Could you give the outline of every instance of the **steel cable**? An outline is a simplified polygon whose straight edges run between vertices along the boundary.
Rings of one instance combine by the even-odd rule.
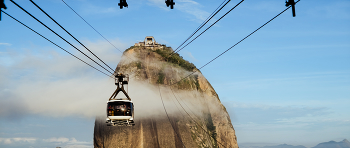
[[[72,56],[76,58],[82,62],[93,68],[98,71],[114,79],[115,78],[105,73],[91,65],[84,61],[68,51],[58,45],[49,39],[37,32],[31,28],[15,18],[9,14],[4,11],[1,10],[1,12],[2,12],[19,23],[26,27],[32,31],[48,41],[56,46],[66,52]]]
[[[9,0],[13,3],[18,7],[21,9],[37,21],[48,29],[52,32],[57,36],[59,37],[70,45],[81,53],[87,57],[95,63],[110,73],[113,74],[113,73],[108,70],[104,67],[98,63],[90,57],[76,47],[61,36],[54,31],[49,27],[47,26],[42,22],[35,17],[27,11],[12,0]]]
[[[70,6],[63,0],[62,0],[65,4],[67,7],[68,7],[78,16],[88,25],[97,33],[103,38],[111,45],[116,49],[122,53],[124,52],[119,49],[113,44],[105,37],[97,30],[89,23],[80,15]],[[127,57],[130,59],[133,59],[128,56]]]
[[[292,7],[293,6],[290,6],[288,7],[281,12],[265,23],[248,35],[232,46],[220,54],[210,61],[208,62],[204,65],[197,70],[199,70],[203,68],[218,58],[224,54],[228,51],[230,50],[243,41],[252,35],[259,30],[265,26],[273,20],[279,16]],[[174,83],[170,84],[171,85],[177,84],[178,83],[188,77],[194,74],[195,73],[197,72],[195,71],[191,73],[185,77]],[[301,0],[298,0],[295,4],[299,2]]]
[[[172,100],[176,107],[180,112],[182,116],[182,117],[186,117],[184,115],[179,108],[177,104],[176,106],[176,102],[175,104],[174,100]],[[203,143],[205,143],[202,141],[204,141],[201,137],[196,134],[197,133],[198,133],[199,132],[195,131],[196,133],[194,133],[196,136],[200,138]],[[210,140],[208,143],[211,142]],[[180,103],[180,105],[181,105],[181,104]],[[185,110],[185,112],[186,112],[186,111]],[[193,119],[192,118],[192,120],[193,120]]]
[[[226,13],[216,21],[210,26],[197,36],[184,46],[176,52],[176,53],[180,51],[186,47],[190,44],[200,36],[208,30],[223,18],[228,14],[239,5],[245,0],[243,0],[241,1],[232,8]]]
[[[172,93],[176,99],[179,104],[186,113],[192,120],[193,121],[204,131],[205,131],[206,134],[211,137],[218,143],[224,147],[225,147],[223,144],[219,142],[211,136],[209,132],[203,128],[199,123],[198,125],[198,121],[197,123],[194,118],[186,111],[179,101],[171,87],[170,85],[170,91],[171,89]]]
[[[168,114],[163,101],[161,93],[160,87],[158,84],[160,97],[163,105],[163,107],[164,109],[168,119],[174,131],[174,132],[183,145],[183,147],[185,147],[186,148],[186,147],[182,141],[178,134],[175,130],[175,128],[171,122],[171,121]]]
[[[62,29],[68,34],[81,45],[93,55],[104,64],[113,71],[114,71],[113,69],[102,60],[89,49],[76,38],[68,31],[62,26],[54,19],[48,14],[39,6],[32,0],[29,0],[39,9],[48,17],[53,21]]]
[[[185,41],[172,52],[169,56],[170,56],[175,52],[184,44],[195,34],[210,21],[217,13],[221,11],[221,9],[222,9],[232,0],[230,0],[225,3],[225,2],[227,0],[225,0],[219,5],[220,6],[213,11],[215,12],[212,12],[212,14],[208,16],[208,18],[198,27],[197,28]],[[223,6],[222,6],[224,3],[226,4]]]

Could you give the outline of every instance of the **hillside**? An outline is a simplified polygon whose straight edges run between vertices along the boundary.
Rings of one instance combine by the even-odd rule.
[[[345,140],[338,142],[332,141],[320,143],[313,147],[310,148],[350,148],[350,143],[347,139],[343,139]],[[306,148],[306,147],[301,145],[295,146],[286,144],[282,144],[273,146],[255,146],[242,144],[241,146],[240,144],[240,148]]]
[[[332,141],[321,143],[311,148],[350,148],[350,143],[347,139],[343,139],[345,140],[338,142]]]
[[[136,125],[132,127],[107,127],[105,123],[105,116],[98,117],[95,122],[94,137],[94,147],[143,147],[148,148],[165,147],[169,148],[174,147],[183,147],[183,145],[189,148],[208,147],[212,148],[221,147],[227,147],[238,148],[235,132],[228,114],[225,108],[221,103],[214,89],[207,80],[193,64],[185,60],[179,54],[174,54],[168,58],[168,56],[173,50],[169,47],[163,45],[156,48],[152,48],[141,46],[132,46],[124,52],[123,56],[116,69],[116,73],[130,74],[129,90],[129,94],[133,101],[135,106],[135,121]],[[195,73],[176,84],[169,86],[193,72]],[[164,99],[164,106],[168,114],[165,113],[161,99]]]

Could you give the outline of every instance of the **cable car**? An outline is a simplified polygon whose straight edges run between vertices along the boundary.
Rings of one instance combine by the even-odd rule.
[[[170,6],[171,9],[173,9],[175,4],[176,3],[172,1],[174,0],[166,0],[165,2],[168,8]]]
[[[128,5],[126,1],[127,0],[120,0],[120,3],[118,3],[118,6],[120,6],[120,9],[123,9],[123,7],[128,7]]]
[[[1,12],[2,14],[1,10],[2,8],[7,9],[7,8],[4,3],[4,0],[1,0],[0,5],[0,22],[1,20]]]
[[[291,4],[292,8],[292,12],[294,18],[296,16],[295,9],[295,4],[296,4],[294,0],[287,0],[289,1],[286,0],[285,4],[286,2],[286,5],[284,6],[289,7]]]
[[[115,84],[117,85],[117,88],[107,102],[107,116],[106,120],[107,126],[133,126],[135,125],[134,120],[134,105],[127,93],[124,89],[124,85],[128,83],[129,79],[128,75],[118,74],[115,76],[116,80]],[[123,92],[126,97],[126,98],[116,98],[119,92]]]

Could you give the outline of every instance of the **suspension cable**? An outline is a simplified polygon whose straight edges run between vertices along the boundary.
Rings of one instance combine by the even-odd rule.
[[[193,115],[197,118],[200,118],[196,116],[195,115],[195,114],[188,105],[184,102],[183,102]],[[207,91],[209,87],[207,87],[203,92]],[[192,102],[191,105],[193,106]]]
[[[9,14],[4,11],[1,10],[1,12],[2,12],[8,16],[24,26],[40,36],[56,46],[66,52],[72,56],[76,58],[82,62],[86,64],[91,67],[107,76],[113,78],[113,79],[115,78],[111,76],[89,64],[76,56],[63,48],[58,45],[49,39],[37,32],[31,28],[15,18]]]
[[[67,7],[68,7],[78,16],[88,25],[97,33],[103,38],[111,45],[116,49],[122,53],[124,53],[119,49],[106,38],[98,31],[89,23],[80,15],[70,6],[63,0],[62,0],[65,4]],[[127,57],[130,59],[133,59],[128,56]]]
[[[232,0],[229,0],[225,3],[226,0],[225,0],[219,5],[220,6],[213,11],[215,12],[212,12],[212,14],[208,16],[208,18],[202,22],[202,24],[198,27],[197,28],[183,43],[176,48],[177,49],[173,51],[169,56],[170,56],[175,52],[185,43],[195,34],[210,21],[217,13],[221,11],[221,9],[222,9]]]
[[[198,69],[199,70],[203,68],[221,56],[226,53],[226,52],[230,50],[246,39],[262,28],[265,26],[273,20],[279,16],[292,7],[293,6],[290,6],[288,7],[281,12],[265,23],[258,28],[248,35],[232,46],[214,58]],[[177,84],[178,83],[188,77],[194,74],[195,73],[197,72],[195,71],[191,73],[185,77],[174,83],[170,84],[171,85]],[[301,0],[298,0],[295,4],[299,2]]]
[[[172,100],[175,105],[177,109],[178,110],[179,110],[183,118],[184,117],[186,116],[181,112],[180,108],[176,105],[174,99],[172,99]],[[204,143],[204,139],[203,139],[199,136],[198,136],[199,133],[197,132],[199,131],[194,131],[195,133],[194,133],[198,138],[199,137],[200,140],[201,138],[202,143]],[[209,143],[210,142],[211,144],[211,141],[207,142]],[[198,133],[197,135],[196,133],[197,133]]]
[[[201,67],[200,66],[199,70],[206,66],[218,58],[222,55],[226,53],[228,51],[233,48],[240,43],[259,30],[265,26],[273,20],[282,14],[290,8],[292,6],[290,6],[288,7],[284,10],[268,21],[257,29],[255,30],[251,33],[235,44],[213,59]],[[199,126],[209,135],[208,131],[207,131],[196,122],[192,117],[183,107],[178,100],[173,91],[171,88],[171,85],[176,84],[188,77],[196,72],[197,71],[195,71],[191,73],[185,77],[175,83],[171,84],[170,83],[170,88],[174,96],[180,105],[183,109],[192,119],[195,123]],[[220,144],[225,147],[224,145],[219,142],[216,139],[214,140]],[[295,4],[299,2],[301,0],[298,0]]]
[[[186,147],[182,141],[178,134],[175,130],[175,128],[171,122],[171,121],[168,114],[163,101],[161,93],[160,87],[158,84],[160,97],[163,105],[163,107],[164,109],[168,119],[174,131],[174,132],[183,145],[183,147],[185,147],[186,148]]]
[[[186,47],[190,44],[200,36],[208,30],[223,18],[228,14],[239,5],[245,0],[241,0],[239,3],[232,8],[226,13],[216,21],[210,26],[197,36],[184,46],[180,49],[176,52],[178,52],[185,48]]]
[[[177,106],[174,100],[175,99],[172,99],[172,100],[176,107],[180,112],[183,118],[184,117],[186,116],[183,114],[178,106],[178,104]],[[194,134],[201,139],[202,143],[204,143],[204,141],[201,137],[196,134],[197,133],[198,133],[196,130]],[[211,142],[210,140],[208,143]]]
[[[198,125],[198,121],[197,123],[194,118],[186,111],[179,101],[171,87],[172,86],[169,87],[172,92],[172,93],[176,99],[178,103],[181,107],[192,120],[193,121],[204,131],[205,131],[206,134],[211,137],[218,143],[224,147],[226,148],[224,145],[211,136],[209,132],[203,128],[199,123]]]
[[[35,17],[27,11],[12,0],[9,0],[13,3],[18,7],[21,9],[37,21],[48,29],[52,32],[57,36],[59,37],[70,45],[81,53],[87,57],[95,63],[97,64],[104,69],[110,73],[113,74],[112,72],[111,72],[107,69],[98,63],[90,57],[76,47],[61,36],[54,31],[49,27],[47,26],[42,22]]]
[[[53,21],[68,34],[81,45],[93,55],[104,64],[113,71],[114,71],[113,69],[102,60],[97,56],[89,49],[76,38],[68,31],[62,26],[54,19],[48,14],[39,6],[32,0],[29,0],[39,9],[48,17]]]

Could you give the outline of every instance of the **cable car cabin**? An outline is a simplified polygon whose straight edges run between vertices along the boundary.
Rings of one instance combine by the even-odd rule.
[[[133,126],[135,125],[134,120],[134,106],[132,100],[124,89],[124,85],[128,84],[129,79],[128,75],[118,74],[114,76],[116,77],[115,81],[115,85],[117,85],[117,88],[107,102],[107,116],[106,120],[107,126],[117,126],[115,125],[122,126]],[[121,92],[126,96],[126,98],[122,98],[116,99],[116,97],[120,91]]]
[[[132,101],[128,100],[116,99],[118,100],[113,100],[107,101],[107,118],[106,120],[107,126],[123,126],[128,125],[126,126],[131,126],[135,125],[133,119],[134,121],[134,106]]]

